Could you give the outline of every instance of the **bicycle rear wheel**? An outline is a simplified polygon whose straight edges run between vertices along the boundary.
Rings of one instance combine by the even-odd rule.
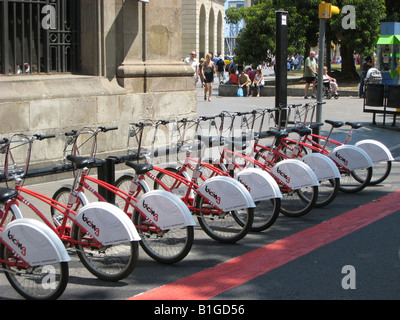
[[[303,216],[311,211],[315,206],[316,202],[318,198],[318,186],[313,186],[311,187],[307,187],[292,191],[287,191],[281,190],[283,197],[281,200],[281,213],[287,216],[292,217],[298,217]]]
[[[194,233],[193,226],[188,226],[181,228],[176,228],[167,230],[157,231],[151,223],[151,222],[144,217],[137,211],[134,212],[134,223],[141,238],[140,244],[142,248],[150,257],[159,262],[169,264],[177,263],[186,257],[190,251],[194,240]]]
[[[100,246],[87,234],[77,225],[74,225],[73,230],[73,234],[74,240],[78,242],[75,246],[78,257],[87,270],[100,279],[107,281],[118,281],[125,278],[130,275],[136,266],[138,259],[138,241],[132,241],[124,243],[106,246]]]
[[[159,262],[167,264],[170,264],[178,262],[185,258],[190,251],[194,240],[194,233],[192,225],[181,228],[177,228],[161,231],[157,231],[154,225],[131,206],[128,208],[129,214],[133,210],[132,219],[141,238],[140,244],[142,248],[150,257]],[[128,192],[132,182],[132,177],[128,175],[123,175],[116,182],[116,187],[126,192]],[[146,191],[139,185],[135,197],[139,196]],[[120,206],[125,206],[125,202],[121,201],[120,205],[116,199],[116,204]]]
[[[346,193],[354,193],[358,192],[362,190],[368,186],[372,178],[373,168],[369,167],[370,168],[356,170],[352,171],[341,172],[340,185],[340,191]]]
[[[24,263],[11,251],[3,244],[0,245],[0,255],[3,262],[2,266],[5,272],[6,277],[14,289],[22,296],[27,299],[34,300],[47,300],[56,299],[61,296],[67,286],[69,275],[69,271],[68,262],[61,262],[57,264],[44,265],[33,267],[29,267]]]
[[[197,215],[198,221],[204,232],[213,239],[222,243],[234,243],[245,237],[252,228],[254,217],[254,208],[250,208],[226,212],[220,212],[211,204],[202,197],[198,195],[195,204],[195,208],[200,209]]]
[[[391,161],[388,161],[384,162],[374,163],[374,168],[373,166],[371,181],[370,179],[369,185],[376,185],[382,183],[389,175],[391,171],[392,163]]]
[[[340,186],[340,179],[338,178],[333,178],[335,179],[323,180],[325,181],[320,181],[320,185],[318,187],[318,197],[315,206],[317,208],[325,206],[331,203],[336,197],[339,192]]]

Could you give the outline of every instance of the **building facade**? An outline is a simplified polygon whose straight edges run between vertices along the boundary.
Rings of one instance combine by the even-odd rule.
[[[56,134],[88,126],[118,126],[118,130],[99,137],[98,152],[105,156],[126,152],[129,123],[147,119],[165,119],[196,116],[197,99],[191,67],[182,62],[183,28],[187,4],[187,0],[37,0],[28,1],[14,0],[0,0],[0,59],[0,136],[9,136],[15,133],[33,134],[37,133]],[[45,166],[61,160],[64,141],[61,137],[39,142],[33,153],[33,161]],[[204,50],[217,47],[221,39],[207,39],[207,47],[203,43]],[[209,17],[205,17],[204,11],[211,10],[211,6],[202,5],[202,17],[210,27]],[[212,15],[221,23],[222,17],[219,13]],[[202,1],[208,3],[221,1]]]
[[[186,57],[193,49],[198,53],[199,58],[205,57],[208,52],[214,55],[224,55],[225,51],[224,34],[224,23],[225,11],[224,6],[225,0],[183,0],[182,13],[182,57]]]

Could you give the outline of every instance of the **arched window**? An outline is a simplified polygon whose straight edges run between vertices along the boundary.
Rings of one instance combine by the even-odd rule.
[[[28,1],[14,0],[0,0],[0,74],[19,74],[62,73],[77,72],[80,68],[79,64],[80,0],[32,0]]]

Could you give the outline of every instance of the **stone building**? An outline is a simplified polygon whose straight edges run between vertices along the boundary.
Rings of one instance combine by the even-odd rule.
[[[182,23],[182,56],[185,57],[191,50],[195,50],[198,54],[199,59],[209,53],[220,55],[225,53],[224,45],[224,21],[225,11],[224,6],[225,0],[183,0]]]
[[[176,0],[34,0],[30,1],[12,0],[0,0],[0,136],[9,136],[15,132],[56,134],[87,126],[118,126],[118,130],[99,136],[98,154],[107,155],[125,152],[129,123],[151,118],[156,119],[196,116],[197,101],[192,68],[182,62],[182,57],[196,45],[196,50],[223,52],[221,1]],[[32,159],[42,166],[48,166],[61,160],[64,140],[60,137],[39,142],[34,147]],[[195,43],[187,43],[188,15],[196,10],[200,12],[196,14],[194,35],[201,32]],[[211,28],[222,31],[218,36],[208,36]]]

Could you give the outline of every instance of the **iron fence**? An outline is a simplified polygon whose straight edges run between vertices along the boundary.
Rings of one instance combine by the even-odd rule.
[[[80,12],[80,0],[33,0],[29,1],[13,0],[0,0],[0,35],[1,39],[0,46],[0,74],[4,74],[61,73],[79,72]]]

